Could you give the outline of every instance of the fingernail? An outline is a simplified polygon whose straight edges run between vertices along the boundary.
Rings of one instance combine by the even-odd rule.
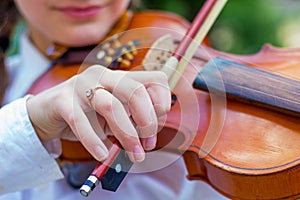
[[[142,162],[145,158],[145,154],[142,148],[138,145],[136,145],[133,150],[133,155],[136,162]]]
[[[146,138],[145,145],[145,149],[147,150],[151,150],[155,148],[157,140],[156,136],[152,136],[148,138]]]
[[[95,145],[93,148],[93,150],[97,160],[99,161],[103,161],[104,160],[108,157],[108,153],[106,149],[104,149],[98,145]]]

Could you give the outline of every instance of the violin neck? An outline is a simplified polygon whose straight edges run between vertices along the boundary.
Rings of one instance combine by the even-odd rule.
[[[262,107],[275,111],[293,116],[300,117],[300,82],[264,71],[219,58],[215,58],[206,64],[205,65],[194,81],[193,87],[197,89],[208,91],[212,94],[225,95],[227,98]]]

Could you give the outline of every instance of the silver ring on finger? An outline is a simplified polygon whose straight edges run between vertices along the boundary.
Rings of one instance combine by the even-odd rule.
[[[85,94],[89,102],[90,107],[92,107],[91,100],[92,100],[94,96],[96,91],[100,89],[106,90],[103,86],[99,85],[99,86],[94,87],[96,88],[91,88],[87,90],[86,90]]]

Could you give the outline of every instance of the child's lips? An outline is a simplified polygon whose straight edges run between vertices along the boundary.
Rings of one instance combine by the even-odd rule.
[[[98,14],[102,7],[100,6],[96,6],[82,7],[78,7],[70,6],[68,7],[59,8],[56,10],[58,10],[64,14],[70,17],[75,18],[87,18],[92,17]]]

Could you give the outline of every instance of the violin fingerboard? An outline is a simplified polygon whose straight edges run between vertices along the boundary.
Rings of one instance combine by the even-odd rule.
[[[199,73],[193,83],[193,87],[197,89],[220,95],[226,95],[227,98],[262,107],[278,112],[298,117],[300,116],[300,82],[251,67],[240,64],[220,58],[215,58],[207,63]]]

